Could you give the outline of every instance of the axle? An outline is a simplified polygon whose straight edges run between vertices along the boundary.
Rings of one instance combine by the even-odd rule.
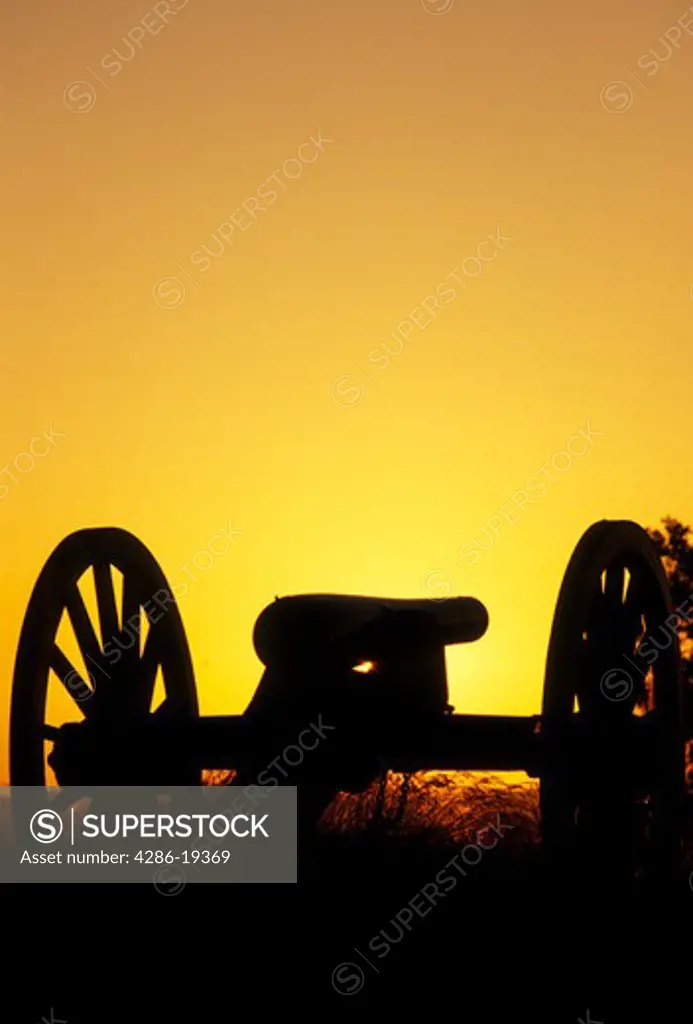
[[[105,726],[90,723],[68,724],[53,732],[54,748],[50,762],[61,785],[98,784],[105,778],[131,784],[147,784],[151,778],[170,784],[182,774],[208,769],[233,769],[242,773],[259,772],[284,757],[288,764],[301,763],[301,778],[309,777],[312,769],[318,780],[339,779],[355,764],[401,772],[436,770],[524,771],[533,778],[557,773],[581,775],[626,763],[631,776],[647,775],[656,765],[663,743],[672,744],[654,715],[629,718],[620,729],[603,729],[576,714],[556,724],[536,716],[434,715],[412,719],[391,718],[384,721],[336,720],[333,724],[316,713],[311,722],[282,722],[274,727],[246,716],[215,716],[172,721],[150,716],[137,723],[130,721],[120,729],[112,719]]]

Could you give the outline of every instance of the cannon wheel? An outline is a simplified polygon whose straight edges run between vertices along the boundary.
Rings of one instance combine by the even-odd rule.
[[[123,753],[127,757],[127,728],[140,716],[154,714],[197,716],[198,706],[192,661],[180,614],[163,572],[149,550],[130,532],[113,528],[79,530],[66,538],[53,552],[35,584],[22,627],[14,670],[10,725],[10,780],[12,786],[44,786],[46,782],[46,740],[55,737],[55,727],[46,722],[49,679],[70,695],[75,720],[123,728]],[[66,613],[87,673],[74,666],[55,639]],[[78,583],[90,570],[93,574],[98,630],[92,621]],[[156,710],[151,709],[159,670],[166,698]],[[112,566],[123,575],[122,602],[117,599]],[[157,595],[161,604],[151,603]]]
[[[574,551],[562,583],[553,621],[547,658],[542,711],[542,734],[548,746],[560,746],[566,734],[561,727],[577,708],[584,726],[582,751],[588,751],[574,774],[560,768],[560,753],[541,780],[540,795],[544,846],[559,864],[568,849],[585,865],[591,858],[600,877],[624,881],[638,876],[638,867],[632,859],[633,850],[644,836],[650,877],[671,875],[679,852],[678,811],[684,784],[684,757],[681,721],[681,686],[678,641],[675,629],[664,623],[673,610],[668,583],[655,547],[642,527],[630,521],[600,521],[587,530]],[[634,780],[643,765],[630,763],[619,743],[634,715],[652,724],[652,744],[647,755],[649,778],[637,795]],[[642,641],[656,636],[662,646],[649,644],[647,662],[639,649]],[[642,825],[638,835],[637,802]]]

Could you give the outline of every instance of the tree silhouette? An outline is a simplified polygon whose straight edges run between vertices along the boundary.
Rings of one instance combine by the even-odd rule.
[[[661,558],[670,586],[674,608],[679,610],[682,621],[678,629],[679,641],[681,646],[684,696],[683,708],[684,722],[687,738],[693,737],[693,548],[691,544],[691,527],[669,516],[662,518],[663,532],[657,528],[647,530]]]

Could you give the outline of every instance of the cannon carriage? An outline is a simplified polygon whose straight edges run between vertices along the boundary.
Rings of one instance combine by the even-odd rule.
[[[311,745],[290,770],[283,766],[283,784],[298,786],[303,827],[312,828],[336,792],[364,790],[381,771],[459,770],[522,771],[539,778],[543,844],[549,863],[592,862],[604,877],[630,878],[645,866],[653,878],[673,877],[677,865],[684,772],[679,653],[669,588],[659,558],[646,532],[633,522],[600,521],[587,530],[571,558],[560,589],[549,642],[541,715],[524,717],[454,714],[448,699],[445,646],[479,640],[489,624],[486,608],[474,598],[402,600],[323,594],[279,598],[265,608],[254,625],[254,645],[265,671],[243,715],[200,717],[192,661],[180,613],[163,571],[148,550],[132,535],[119,529],[85,529],[66,538],[50,556],[32,592],[21,633],[14,673],[10,727],[10,785],[45,786],[49,765],[67,798],[94,785],[197,785],[204,769],[233,769],[235,785],[266,785],[268,766],[312,727]],[[75,714],[60,726],[46,720],[49,678],[70,696]],[[88,673],[79,672],[57,641],[59,625],[67,617]],[[78,583],[88,573],[93,573],[97,621],[92,621]],[[666,629],[668,638],[648,664],[638,655],[644,641]],[[122,575],[122,599],[116,600],[112,567]],[[162,680],[164,699],[154,707],[155,679]]]

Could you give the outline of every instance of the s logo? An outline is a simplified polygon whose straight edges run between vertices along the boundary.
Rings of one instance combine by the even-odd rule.
[[[30,830],[31,834],[35,840],[41,843],[46,844],[54,842],[61,836],[63,829],[63,824],[62,820],[57,812],[49,809],[37,811],[32,817],[30,823]]]

